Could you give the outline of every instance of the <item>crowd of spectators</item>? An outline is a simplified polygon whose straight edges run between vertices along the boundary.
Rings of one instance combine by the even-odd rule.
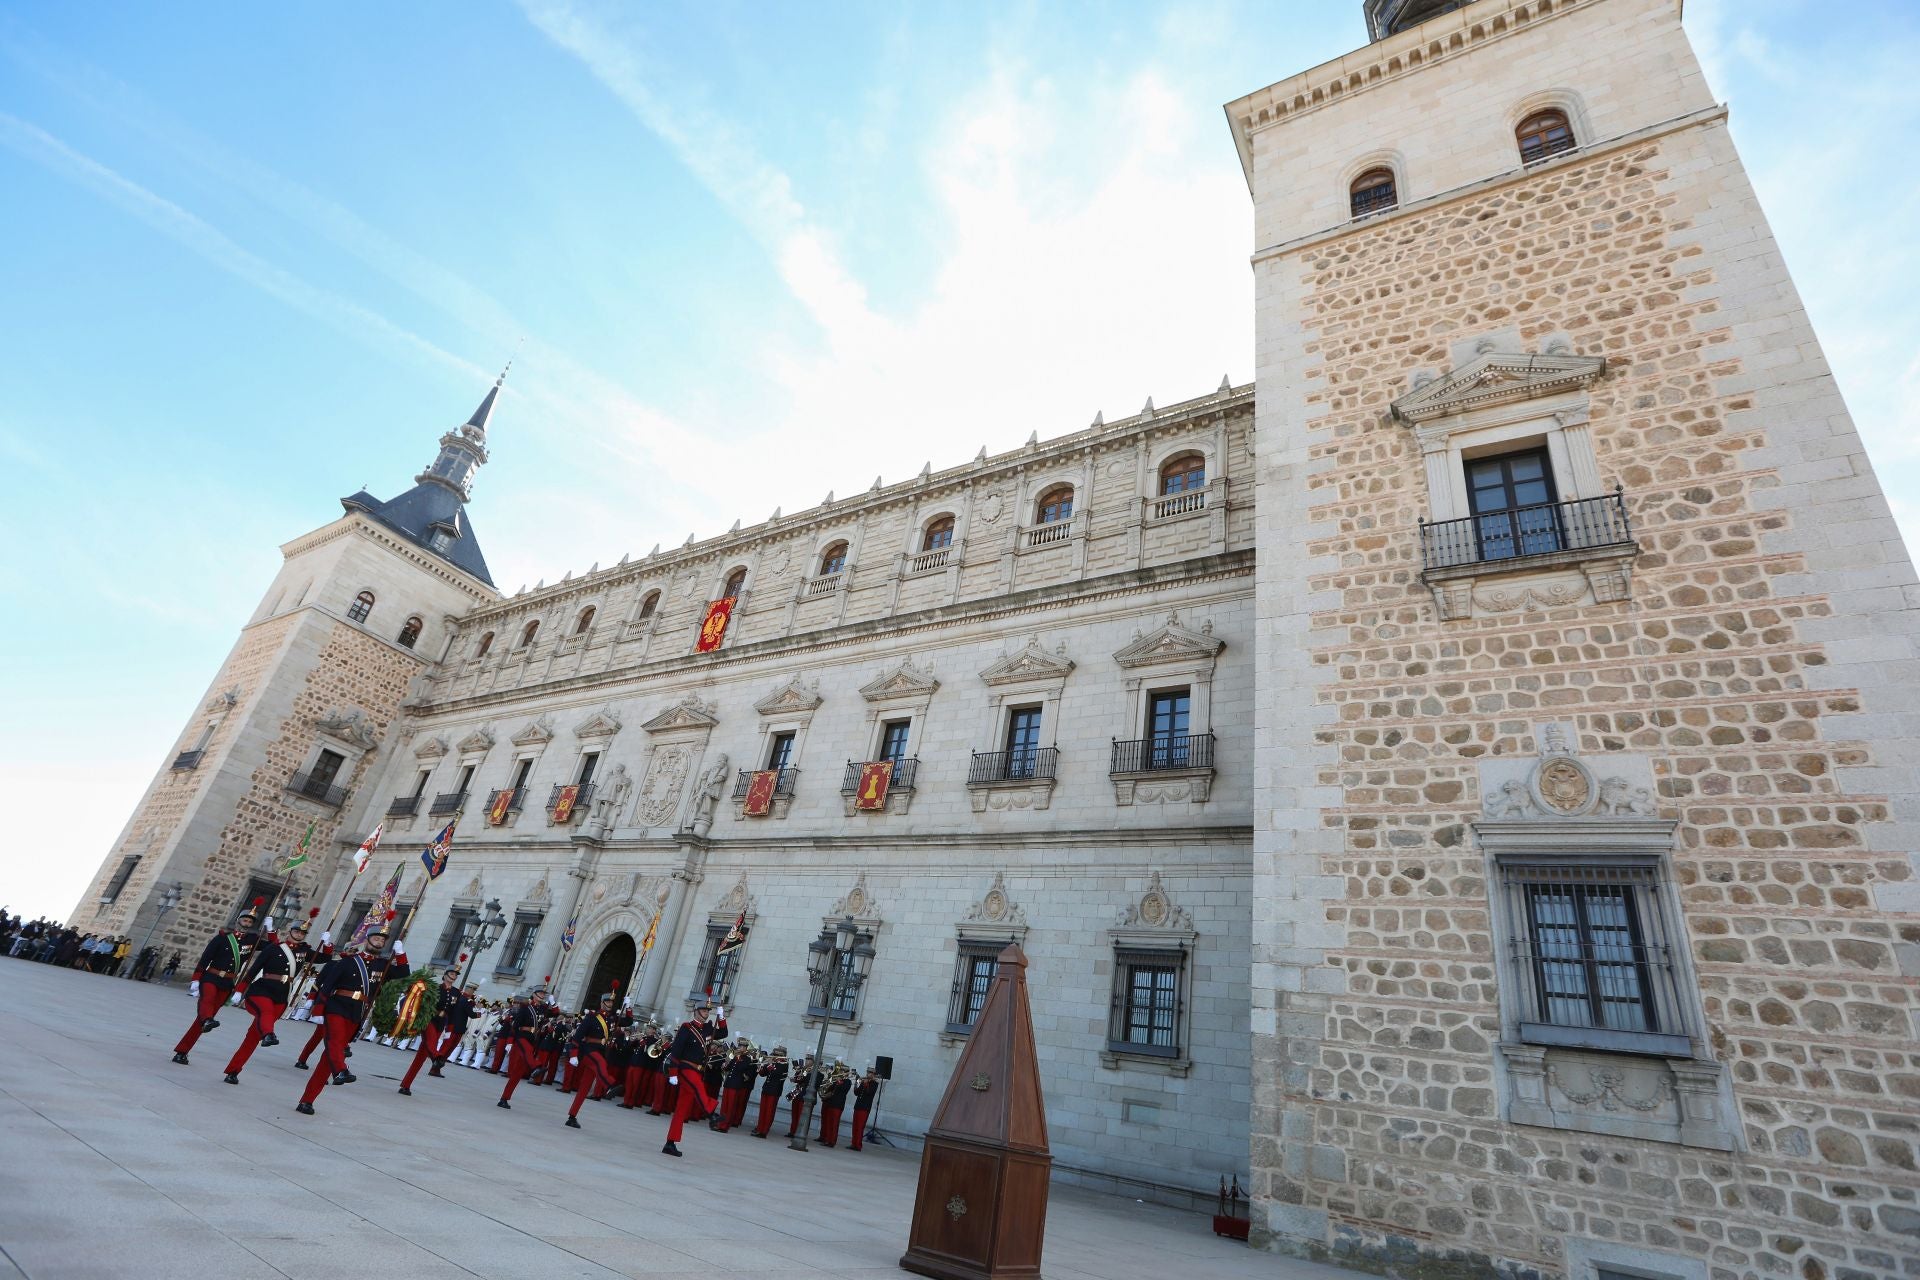
[[[0,955],[114,976],[126,976],[145,981],[153,978],[160,958],[156,948],[147,947],[134,957],[129,937],[83,933],[54,920],[42,918],[29,922],[0,908]],[[182,957],[176,951],[158,971],[161,982],[171,981]]]

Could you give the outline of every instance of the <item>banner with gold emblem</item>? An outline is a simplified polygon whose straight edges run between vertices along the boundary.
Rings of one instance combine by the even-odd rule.
[[[875,811],[884,809],[894,766],[893,761],[865,762],[862,767],[855,796],[855,810]]]
[[[765,816],[769,814],[779,775],[779,770],[764,770],[751,773],[742,813],[746,816]]]
[[[499,826],[505,823],[508,817],[515,789],[511,787],[495,791],[486,818],[490,826]]]
[[[578,784],[569,784],[559,788],[554,800],[551,812],[552,825],[564,825],[570,820],[579,796],[580,788]]]
[[[710,602],[700,630],[695,652],[704,653],[718,649],[723,642],[736,601],[735,597],[730,596]]]

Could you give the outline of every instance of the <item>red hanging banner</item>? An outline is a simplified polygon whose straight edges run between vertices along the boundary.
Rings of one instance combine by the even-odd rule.
[[[763,770],[751,774],[743,808],[744,816],[765,816],[769,814],[779,775],[779,770]]]
[[[862,766],[855,798],[855,810],[875,811],[884,809],[894,766],[893,761],[866,762]]]
[[[710,603],[701,627],[695,652],[704,653],[718,649],[723,642],[736,601],[735,597],[730,596]]]
[[[580,788],[577,784],[564,786],[560,788],[553,805],[551,819],[553,825],[564,825],[570,820],[579,796]]]
[[[511,787],[496,791],[486,817],[489,825],[496,826],[504,824],[508,816],[515,789]]]

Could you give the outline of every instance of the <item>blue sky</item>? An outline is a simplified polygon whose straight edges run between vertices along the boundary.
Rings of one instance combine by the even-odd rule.
[[[846,492],[1082,425],[1251,376],[1250,208],[1220,104],[1364,43],[1359,0],[1205,0],[1181,5],[605,5],[583,0],[291,6],[16,3],[0,19],[0,594],[0,793],[13,835],[0,845],[0,902],[30,912],[67,913],[274,572],[279,543],[336,517],[341,494],[403,489],[510,354],[518,357],[471,510],[501,587],[513,588]],[[1920,183],[1879,149],[1920,129],[1920,8],[1900,0],[1689,0],[1686,19],[1910,541],[1920,528],[1920,292],[1915,289]]]

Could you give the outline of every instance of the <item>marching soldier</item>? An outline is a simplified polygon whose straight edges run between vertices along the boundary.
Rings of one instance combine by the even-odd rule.
[[[290,927],[287,940],[278,939],[269,916],[266,921],[266,942],[259,950],[236,988],[235,997],[251,1015],[252,1020],[246,1035],[226,1066],[224,1078],[226,1083],[239,1084],[239,1074],[258,1045],[274,1046],[279,1043],[275,1030],[279,1018],[285,1013],[292,984],[310,954],[306,945],[307,923],[303,919]]]
[[[845,1103],[851,1088],[851,1078],[843,1063],[836,1061],[820,1093],[820,1129],[819,1140],[822,1145],[830,1148],[837,1145],[839,1127]]]
[[[470,1021],[477,1012],[473,1000],[478,987],[471,983],[460,989],[455,989],[455,971],[450,969],[443,973],[438,1005],[434,1016],[420,1037],[420,1044],[398,1090],[401,1095],[411,1096],[411,1085],[425,1062],[432,1059],[429,1076],[440,1077],[446,1058],[459,1043]]]
[[[672,1042],[664,1027],[654,1024],[650,1027],[652,1042],[645,1054],[649,1060],[646,1069],[652,1073],[649,1106],[649,1115],[663,1115],[671,1110],[674,1100],[666,1082],[671,1065],[667,1057]]]
[[[321,1070],[313,1071],[296,1110],[303,1114],[314,1115],[313,1102],[328,1083],[345,1085],[358,1079],[347,1069],[346,1050],[363,1025],[382,981],[410,973],[404,954],[404,940],[396,941],[392,958],[381,954],[388,938],[384,923],[368,933],[365,950],[341,955],[324,966],[316,983],[316,993],[324,1009],[325,1043]]]
[[[222,930],[207,943],[193,973],[189,991],[197,1000],[195,1020],[177,1044],[172,1060],[175,1064],[189,1065],[188,1054],[201,1036],[220,1025],[214,1015],[233,992],[248,954],[258,941],[255,925],[257,918],[254,909],[248,908],[241,913],[235,928]]]
[[[646,1060],[647,1035],[644,1027],[629,1027],[622,1039],[624,1064],[620,1107],[630,1110],[645,1103],[644,1089],[649,1078],[643,1065]]]
[[[712,1110],[714,1103],[700,1074],[706,1063],[710,1041],[727,1034],[724,1007],[715,1008],[703,998],[693,1009],[693,1017],[678,1028],[667,1054],[667,1085],[670,1090],[676,1089],[672,1117],[662,1153],[677,1157],[682,1155],[677,1144],[682,1135],[685,1122],[697,1107],[704,1114]]]
[[[533,1072],[537,1058],[540,1019],[533,1002],[545,994],[537,990],[532,997],[516,991],[512,996],[510,1007],[501,1027],[502,1042],[506,1044],[506,1068],[507,1082],[496,1106],[510,1110],[510,1098],[520,1082]]]
[[[760,1080],[760,1096],[757,1122],[752,1135],[763,1139],[768,1136],[778,1104],[779,1096],[789,1075],[790,1066],[785,1046],[776,1046],[770,1058],[761,1064],[758,1073]]]
[[[750,1042],[742,1035],[723,1067],[724,1078],[721,1096],[720,1121],[716,1127],[723,1132],[739,1127],[743,1122],[757,1073],[757,1061]]]
[[[854,1107],[853,1111],[850,1150],[857,1152],[863,1150],[863,1140],[867,1129],[869,1117],[874,1105],[881,1083],[877,1073],[877,1067],[870,1066],[853,1091]]]
[[[808,1054],[798,1068],[793,1071],[794,1090],[788,1095],[790,1106],[790,1126],[787,1136],[790,1140],[798,1134],[809,1090],[817,1087],[819,1074],[814,1068],[814,1055]]]
[[[606,1056],[607,1043],[613,1032],[613,995],[601,995],[598,1010],[583,1013],[568,1048],[570,1070],[574,1080],[574,1098],[566,1120],[567,1127],[581,1128],[576,1116],[591,1089],[596,1085],[602,1090],[613,1081],[612,1072]]]

